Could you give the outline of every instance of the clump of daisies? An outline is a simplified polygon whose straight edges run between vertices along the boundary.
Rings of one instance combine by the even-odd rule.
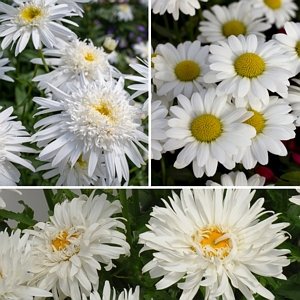
[[[216,299],[220,297],[224,299],[234,299],[234,289],[238,289],[248,300],[257,294],[267,299],[274,299],[274,295],[262,285],[256,276],[273,277],[281,279],[286,279],[282,272],[284,267],[290,263],[286,256],[290,251],[286,249],[277,249],[277,246],[284,242],[288,237],[284,230],[290,224],[286,223],[279,223],[277,214],[266,216],[270,213],[263,208],[264,199],[260,198],[254,202],[252,200],[256,192],[245,189],[241,190],[211,190],[198,190],[183,190],[178,197],[174,192],[168,201],[163,200],[164,205],[160,207],[154,206],[147,228],[149,230],[141,234],[139,242],[144,246],[142,251],[153,251],[153,258],[143,267],[143,272],[149,272],[150,277],[160,279],[156,284],[156,289],[162,290],[176,284],[182,291],[180,299],[195,299],[200,287],[205,289],[205,299]]]

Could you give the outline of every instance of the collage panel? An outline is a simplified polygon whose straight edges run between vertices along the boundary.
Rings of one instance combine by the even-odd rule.
[[[0,172],[0,185],[9,186],[17,185],[24,186],[110,186],[133,185],[144,186],[148,185],[148,69],[147,63],[148,53],[148,2],[143,0],[118,1],[60,0],[5,0],[0,2]]]
[[[185,189],[165,189],[102,189],[71,190],[67,189],[34,189],[2,190],[0,196],[0,299],[5,300],[17,299],[116,300],[137,300],[141,299],[170,300],[185,299],[189,300],[220,299],[262,299],[295,300],[299,299],[300,258],[299,249],[300,219],[300,190],[290,189],[248,189],[200,188]]]
[[[299,129],[300,85],[300,25],[299,0],[233,0],[205,1],[153,0],[151,8],[152,50],[152,110],[152,186],[204,186],[208,185],[239,186],[259,186],[263,185],[300,186],[300,134]]]

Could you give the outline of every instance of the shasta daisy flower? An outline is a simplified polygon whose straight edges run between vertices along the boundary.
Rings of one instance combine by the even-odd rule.
[[[291,139],[295,137],[294,115],[290,114],[292,108],[283,100],[273,96],[270,99],[270,103],[266,106],[258,110],[253,109],[249,106],[248,110],[254,114],[244,123],[251,125],[255,129],[256,135],[252,138],[250,147],[245,148],[245,150],[238,153],[236,160],[241,162],[246,169],[250,169],[254,168],[258,161],[261,165],[266,165],[268,162],[268,153],[272,153],[276,155],[283,156],[287,156],[287,151],[284,145],[281,141]]]
[[[269,213],[263,209],[264,198],[261,198],[251,205],[251,201],[255,193],[248,190],[227,190],[225,196],[223,190],[198,190],[182,190],[180,197],[173,193],[173,199],[169,197],[169,203],[164,200],[165,207],[154,207],[149,222],[147,226],[149,230],[141,234],[139,242],[144,245],[142,251],[154,250],[153,259],[143,267],[143,272],[149,272],[152,278],[164,277],[155,285],[158,290],[164,289],[180,281],[177,285],[183,291],[179,300],[194,298],[200,287],[205,288],[205,299],[235,299],[233,288],[239,289],[246,299],[253,299],[253,294],[258,294],[267,299],[274,299],[274,295],[259,282],[254,275],[286,279],[282,272],[282,268],[290,263],[285,255],[291,251],[284,249],[275,248],[288,238],[283,230],[289,223],[274,223],[279,216],[275,214],[260,221],[260,217]]]
[[[228,174],[223,174],[220,179],[221,183],[214,182],[210,180],[209,179],[206,183],[207,186],[259,186],[263,186],[265,182],[265,177],[258,175],[260,174],[255,174],[248,179],[247,178],[244,172],[237,171],[235,172],[231,172]]]
[[[0,232],[0,245],[1,243],[0,252],[0,296],[1,300],[10,300],[15,299],[32,300],[36,297],[50,297],[52,294],[39,288],[37,288],[27,283],[32,277],[30,271],[33,263],[30,246],[28,242],[28,235],[24,234],[21,238],[21,231],[18,230],[10,235],[5,231]]]
[[[57,44],[60,39],[67,40],[75,38],[77,36],[69,29],[61,24],[62,21],[66,21],[64,18],[72,15],[68,6],[64,4],[56,4],[56,1],[50,0],[31,0],[27,1],[23,0],[14,0],[15,6],[10,6],[0,1],[0,24],[0,37],[4,37],[1,44],[2,49],[6,48],[11,44],[16,44],[15,55],[17,55],[24,50],[31,36],[35,50],[41,48],[42,44],[52,49]],[[68,23],[75,25],[77,24],[69,20]]]
[[[273,41],[265,42],[259,41],[255,35],[252,34],[246,37],[239,35],[238,37],[234,36],[230,36],[227,41],[222,41],[218,43],[221,45],[210,45],[210,51],[212,54],[209,58],[211,71],[204,76],[204,80],[208,83],[220,82],[217,87],[217,95],[223,94],[230,95],[236,98],[241,98],[245,97],[254,101],[259,98],[262,103],[267,104],[269,100],[269,95],[268,91],[275,92],[286,98],[289,84],[288,79],[293,75],[288,70],[290,66],[289,57],[285,55],[281,47]]]
[[[125,3],[121,3],[116,6],[117,10],[117,17],[119,21],[126,21],[124,22],[130,21],[134,19],[131,7],[129,4]]]
[[[35,170],[30,162],[20,157],[21,152],[33,153],[34,150],[21,144],[33,141],[26,130],[19,121],[14,121],[15,117],[11,116],[14,108],[10,107],[0,112],[0,185],[7,185],[5,186],[15,185],[19,182],[20,178],[20,173],[13,163],[19,164],[29,169],[34,172]]]
[[[209,69],[207,63],[209,47],[207,46],[201,47],[200,41],[191,42],[187,41],[178,45],[176,49],[171,43],[158,45],[152,60],[154,67],[153,81],[157,88],[157,95],[165,95],[169,92],[172,91],[174,98],[180,94],[190,97],[193,92],[200,91],[203,89],[202,84],[204,83],[203,78]]]
[[[42,129],[34,135],[34,139],[42,150],[39,156],[40,160],[47,161],[52,160],[52,167],[60,166],[65,169],[68,162],[73,168],[80,157],[85,157],[88,162],[87,171],[89,178],[94,176],[97,164],[104,161],[108,174],[108,178],[114,179],[116,174],[119,181],[123,178],[127,181],[129,180],[129,169],[126,155],[139,168],[143,163],[143,159],[137,147],[138,146],[146,150],[140,142],[147,142],[147,137],[141,130],[140,124],[141,116],[141,110],[129,101],[129,96],[123,87],[123,83],[121,79],[116,83],[112,81],[108,82],[99,82],[80,88],[74,87],[69,95],[51,86],[53,93],[52,99],[35,97],[34,101],[41,106],[41,114],[54,113],[37,122],[34,127]]]
[[[292,81],[296,84],[294,86],[294,84],[290,86],[288,95],[287,99],[286,99],[292,108],[292,113],[296,118],[296,123],[295,121],[296,126],[300,126],[300,81],[299,79],[295,79]]]
[[[291,20],[291,18],[296,16],[296,12],[298,8],[294,1],[295,0],[251,0],[251,2],[255,8],[262,12],[262,14],[266,16],[267,19],[271,24],[275,24],[277,28],[281,28],[286,22]]]
[[[214,176],[219,162],[228,169],[234,168],[235,164],[233,158],[242,148],[250,145],[251,139],[255,134],[254,128],[242,122],[248,119],[251,114],[244,109],[236,108],[232,105],[227,103],[227,97],[217,97],[214,88],[210,87],[203,97],[198,93],[193,94],[191,100],[182,95],[178,96],[179,106],[171,106],[170,110],[172,115],[168,122],[170,128],[166,132],[168,139],[164,146],[165,151],[170,151],[183,148],[177,157],[174,167],[180,169],[185,167],[193,162],[193,171],[196,177],[202,177],[205,172],[209,176]]]
[[[91,41],[81,41],[77,39],[70,42],[61,42],[59,48],[60,49],[49,49],[43,50],[45,55],[54,58],[46,58],[45,60],[48,65],[56,67],[55,69],[49,73],[37,76],[32,80],[39,81],[39,87],[45,89],[50,84],[63,90],[69,92],[69,88],[70,84],[82,83],[82,85],[103,79],[108,80],[111,76],[114,69],[109,64],[107,55],[102,48],[95,47]],[[32,59],[33,63],[43,64],[42,59]]]
[[[199,30],[201,31],[201,35],[210,43],[218,42],[222,40],[226,40],[230,35],[238,36],[239,34],[246,35],[253,34],[265,38],[263,32],[267,30],[272,26],[268,23],[264,22],[264,18],[261,17],[261,13],[257,10],[254,9],[250,2],[246,1],[234,2],[228,6],[224,6],[214,5],[211,9],[211,11],[205,10],[203,12],[203,16],[205,20],[200,22]]]
[[[15,68],[13,67],[4,66],[7,65],[9,63],[9,59],[7,58],[1,58],[3,54],[3,52],[0,52],[0,79],[8,81],[13,82],[13,79],[12,79],[4,73],[10,71],[15,70]]]
[[[55,300],[71,297],[73,299],[81,299],[82,294],[89,295],[92,290],[97,290],[99,282],[97,271],[103,267],[108,271],[114,266],[112,260],[117,259],[122,255],[129,255],[129,246],[126,241],[126,236],[118,229],[125,229],[124,224],[114,215],[121,212],[121,205],[119,201],[109,202],[106,195],[94,196],[93,194],[89,197],[82,195],[78,198],[55,205],[54,214],[47,223],[39,223],[35,225],[34,230],[29,230],[32,240],[32,248],[31,253],[34,259],[35,263],[31,269],[34,274],[34,278],[33,282],[39,287],[48,290],[52,290],[53,294]]]

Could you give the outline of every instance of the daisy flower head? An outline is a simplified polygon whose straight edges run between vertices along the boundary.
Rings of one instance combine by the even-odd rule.
[[[19,182],[20,178],[20,173],[14,165],[16,163],[21,165],[29,169],[33,172],[35,171],[31,163],[25,159],[21,158],[21,153],[32,153],[35,151],[33,149],[23,145],[23,143],[28,143],[32,141],[32,139],[26,131],[25,127],[22,126],[21,122],[15,121],[15,117],[11,116],[13,111],[12,107],[8,108],[0,112],[0,175],[0,185],[8,186],[15,185]]]
[[[133,13],[131,7],[128,3],[122,3],[117,5],[117,17],[119,21],[123,21],[127,22],[128,21],[132,21],[134,18]]]
[[[2,49],[6,49],[11,44],[16,44],[15,55],[17,55],[23,51],[31,38],[35,49],[41,48],[42,44],[50,48],[56,46],[59,40],[69,40],[74,38],[77,36],[69,29],[61,24],[62,21],[66,21],[65,17],[71,16],[72,15],[69,8],[66,4],[57,4],[56,1],[48,0],[14,0],[14,6],[10,6],[0,1],[0,24],[0,37],[4,37],[1,44]],[[73,25],[77,25],[73,21],[66,20]]]
[[[10,235],[5,231],[0,231],[0,241],[1,245],[0,252],[0,298],[3,300],[19,299],[26,300],[32,300],[36,297],[50,297],[52,294],[42,289],[34,287],[34,286],[28,283],[32,275],[30,272],[33,262],[30,246],[27,233],[21,236],[21,231],[18,230]]]
[[[252,115],[242,108],[235,108],[234,105],[227,103],[227,97],[218,97],[215,92],[215,88],[210,87],[204,95],[197,93],[192,94],[191,100],[182,95],[177,96],[179,105],[170,107],[171,116],[168,122],[169,129],[165,132],[168,138],[164,146],[164,151],[170,151],[183,148],[178,155],[174,167],[180,169],[185,167],[191,163],[193,164],[193,171],[196,177],[202,177],[204,173],[208,176],[214,176],[219,162],[228,169],[235,168],[235,162],[233,158],[243,147],[248,147],[251,143],[251,138],[255,136],[255,130],[247,124],[242,123]]]
[[[196,10],[200,8],[200,5],[199,0],[151,0],[151,5],[153,13],[162,15],[166,13],[172,14],[173,18],[178,21],[180,11],[181,12],[187,15],[194,16],[196,12]],[[207,2],[209,0],[200,0],[203,2]]]
[[[118,259],[122,255],[129,255],[129,246],[126,241],[126,237],[120,230],[125,230],[125,225],[114,215],[121,212],[121,205],[119,201],[109,202],[106,194],[96,195],[95,197],[93,192],[89,197],[82,195],[70,201],[66,200],[60,204],[56,204],[54,210],[54,215],[50,217],[50,221],[46,223],[39,222],[34,226],[34,230],[27,230],[31,237],[32,244],[32,248],[31,252],[35,262],[32,268],[34,276],[33,282],[39,287],[48,290],[52,290],[55,300],[65,297],[70,297],[73,299],[81,299],[81,294],[90,295],[91,291],[98,289],[99,280],[97,271],[103,268],[108,271],[114,267],[112,260]]]
[[[262,12],[262,13],[267,19],[271,24],[275,24],[277,28],[279,28],[283,27],[286,22],[289,21],[296,16],[296,12],[298,8],[294,0],[251,0],[253,7]]]
[[[295,204],[300,205],[300,195],[296,195],[297,196],[293,196],[288,200],[291,202]],[[296,189],[296,190],[298,193],[299,194],[300,194],[300,189]]]
[[[286,99],[292,108],[292,113],[296,118],[295,124],[297,127],[300,126],[300,80],[298,79],[293,79],[293,84],[289,87],[289,91],[287,99]]]
[[[275,39],[279,42],[286,51],[288,54],[292,59],[291,64],[291,68],[293,68],[294,72],[295,75],[299,73],[300,71],[300,23],[288,22],[286,22],[284,26],[285,34],[280,33],[275,35]]]
[[[224,190],[198,190],[183,190],[179,196],[174,193],[168,202],[164,200],[164,207],[154,207],[149,222],[147,226],[149,230],[141,234],[139,242],[144,245],[142,251],[149,250],[154,251],[153,259],[143,267],[143,272],[149,272],[152,278],[164,277],[155,285],[158,290],[166,288],[180,281],[177,285],[182,291],[180,299],[194,299],[200,287],[205,288],[205,299],[235,299],[233,287],[239,290],[248,299],[253,299],[253,294],[258,294],[267,299],[274,299],[274,295],[268,290],[256,279],[255,275],[285,279],[281,269],[290,263],[285,255],[291,251],[284,249],[275,248],[288,238],[283,230],[289,223],[274,223],[279,216],[275,214],[260,221],[261,216],[267,214],[263,207],[264,199],[261,198],[251,205],[251,201],[255,193],[245,189],[241,190],[227,190],[224,196]]]
[[[48,49],[42,50],[47,58],[45,60],[48,65],[56,68],[49,73],[40,75],[34,78],[34,81],[39,81],[39,87],[43,89],[47,89],[49,84],[50,84],[63,90],[69,92],[69,86],[73,84],[79,83],[83,85],[96,81],[103,80],[109,80],[112,76],[112,74],[116,75],[116,69],[111,66],[108,61],[108,55],[104,52],[103,48],[99,48],[93,45],[93,42],[89,40],[80,41],[78,38],[70,42],[61,42],[58,49]],[[40,58],[31,60],[33,63],[42,64],[44,63]]]
[[[290,58],[284,52],[280,46],[273,41],[264,42],[259,40],[256,35],[252,34],[246,37],[239,35],[238,37],[234,36],[230,36],[226,41],[220,41],[218,45],[211,45],[210,50],[211,54],[209,58],[210,66],[211,71],[204,76],[204,80],[208,83],[219,83],[217,87],[217,95],[223,94],[230,95],[236,98],[247,98],[250,102],[259,99],[263,104],[267,104],[269,100],[269,91],[278,93],[281,97],[286,97],[288,91],[289,79],[293,74],[289,71],[290,63]]]
[[[251,145],[244,149],[246,151],[240,151],[237,156],[237,161],[242,163],[246,169],[250,169],[254,168],[258,161],[261,165],[265,165],[269,162],[268,153],[271,153],[280,156],[287,156],[287,151],[282,141],[291,139],[295,137],[295,130],[296,128],[294,124],[295,117],[291,113],[291,107],[283,99],[279,99],[273,95],[270,99],[270,103],[264,107],[258,110],[248,107],[249,112],[252,112],[252,116],[244,122],[254,128],[256,133],[251,141]]]
[[[263,32],[269,29],[271,25],[265,22],[265,19],[261,17],[261,13],[257,10],[254,9],[250,2],[245,1],[231,3],[228,7],[224,6],[214,5],[210,11],[204,9],[203,14],[204,20],[200,22],[199,30],[207,42],[214,43],[222,40],[226,40],[229,36],[233,35],[237,36],[241,34],[244,35],[254,34],[265,39]]]
[[[191,97],[192,93],[203,90],[203,83],[204,85],[203,77],[209,70],[207,61],[209,49],[209,46],[201,46],[200,41],[195,41],[193,42],[187,41],[175,47],[170,43],[158,45],[152,60],[154,67],[153,81],[156,86],[158,95],[160,96],[172,91],[174,97],[177,97],[180,93],[187,97]]]
[[[147,142],[147,136],[143,133],[140,125],[142,112],[140,108],[134,105],[133,101],[129,101],[129,94],[124,90],[122,78],[117,83],[114,81],[93,83],[82,88],[74,87],[69,95],[54,87],[51,87],[53,94],[52,99],[35,97],[34,101],[40,106],[41,114],[54,113],[50,116],[46,117],[35,124],[35,128],[42,128],[34,135],[34,139],[42,150],[38,158],[43,161],[52,160],[52,166],[55,167],[61,164],[64,169],[69,162],[72,168],[81,157],[86,157],[88,176],[92,178],[99,162],[104,162],[110,178],[114,179],[116,175],[120,183],[124,179],[129,181],[129,169],[126,156],[139,168],[144,162],[137,145],[146,151],[141,142]]]
[[[5,66],[9,63],[9,59],[7,58],[1,58],[3,54],[3,52],[0,52],[0,79],[7,81],[13,82],[14,80],[5,74],[6,72],[11,71],[16,69],[13,67]]]
[[[230,172],[229,174],[225,174],[221,175],[220,182],[220,184],[216,182],[209,180],[206,183],[207,186],[257,186],[263,186],[265,183],[265,177],[258,175],[260,174],[255,174],[251,176],[251,177],[247,179],[246,175],[244,172],[236,171],[234,172]]]

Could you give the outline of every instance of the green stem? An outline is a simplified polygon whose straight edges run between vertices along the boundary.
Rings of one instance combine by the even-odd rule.
[[[52,211],[54,210],[54,205],[53,198],[54,200],[54,195],[51,189],[44,189],[44,191],[43,189],[44,193],[47,203],[49,210]]]
[[[129,205],[129,201],[126,196],[126,190],[124,189],[120,189],[119,191],[119,195],[120,201],[122,205],[122,211],[123,215],[126,219],[126,225],[127,235],[126,233],[128,243],[131,245],[132,245],[132,241],[131,226],[131,221]]]
[[[44,67],[46,72],[49,73],[49,68],[47,64],[43,53],[41,49],[39,51]]]

